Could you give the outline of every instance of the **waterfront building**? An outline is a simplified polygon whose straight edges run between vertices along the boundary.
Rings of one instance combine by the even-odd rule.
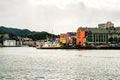
[[[9,38],[9,34],[4,34],[3,37],[4,40],[8,40]]]
[[[84,42],[86,30],[84,28],[84,30],[80,28],[78,28],[76,34],[76,45],[82,45],[86,42]]]
[[[20,39],[23,41],[34,41],[32,39],[27,37],[24,37]]]
[[[120,39],[120,27],[105,29],[107,28],[84,28],[80,27],[80,29],[79,27],[76,33],[76,45],[80,45],[93,44],[105,44],[109,43],[109,40],[112,36],[113,40],[115,38]],[[117,41],[118,43],[118,40]]]
[[[3,46],[10,46],[8,47],[16,46],[16,40],[6,40],[4,41],[3,42]]]
[[[60,34],[60,44],[63,44],[61,45],[66,44],[67,40],[66,42],[67,36],[67,34]]]
[[[120,27],[115,27],[117,28],[112,28],[108,29],[109,31],[109,38],[112,37],[114,38],[115,37],[119,38],[120,36]]]
[[[22,46],[23,44],[23,42],[21,41],[16,41],[16,46]]]
[[[4,40],[3,42],[3,46],[13,47],[18,46],[22,46],[23,44],[23,42],[22,41],[10,40]]]
[[[76,34],[77,38],[75,39],[77,39],[77,43],[75,44],[80,45],[93,44],[106,44],[108,41],[108,35],[109,31],[107,29],[103,28],[85,28],[79,27]]]
[[[108,36],[109,32],[107,29],[95,28],[88,28],[86,34],[85,38],[87,43],[90,44],[107,44],[108,40]]]
[[[82,28],[84,27],[80,27],[77,29],[76,36],[76,45],[80,45],[93,44],[106,44],[111,43],[111,41],[115,42],[116,40],[118,44],[120,40],[120,27],[114,27],[114,24],[112,22],[108,21],[108,22],[102,24],[98,24],[98,28],[88,28],[86,27]],[[111,38],[114,40],[109,40]]]
[[[75,45],[76,43],[76,32],[67,32],[66,43],[69,45]]]
[[[30,45],[35,43],[32,39],[27,37],[22,37],[24,38],[21,38],[23,42],[23,45]]]

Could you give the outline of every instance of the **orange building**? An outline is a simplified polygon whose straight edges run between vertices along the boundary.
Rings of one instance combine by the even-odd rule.
[[[85,40],[84,42],[85,38],[85,34],[86,30],[83,30],[79,28],[78,29],[76,33],[76,45],[84,45],[84,44]]]

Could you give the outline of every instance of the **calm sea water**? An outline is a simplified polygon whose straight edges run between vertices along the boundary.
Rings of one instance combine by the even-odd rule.
[[[8,47],[4,48],[0,48],[0,80],[119,80],[120,78],[120,50],[44,50],[27,47]]]

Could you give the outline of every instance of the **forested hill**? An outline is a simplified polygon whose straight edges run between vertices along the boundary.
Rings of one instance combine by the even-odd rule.
[[[5,33],[15,36],[26,36],[32,38],[34,40],[45,39],[47,35],[49,38],[50,36],[57,37],[56,35],[43,31],[41,32],[31,31],[27,29],[21,29],[13,28],[9,28],[4,26],[0,26],[0,33]]]
[[[0,32],[5,32],[3,33],[11,34],[17,36],[21,36],[30,35],[37,34],[46,33],[47,35],[47,32],[41,32],[31,31],[27,29],[23,29],[11,28],[6,27],[2,26],[0,26]],[[49,33],[48,32],[48,34],[49,34]]]

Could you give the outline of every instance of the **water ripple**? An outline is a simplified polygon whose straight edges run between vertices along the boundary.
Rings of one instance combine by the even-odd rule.
[[[0,80],[119,80],[120,78],[120,51],[118,50],[112,50],[108,51],[102,50],[79,50],[38,50],[34,48],[22,47],[20,48],[0,48]]]

